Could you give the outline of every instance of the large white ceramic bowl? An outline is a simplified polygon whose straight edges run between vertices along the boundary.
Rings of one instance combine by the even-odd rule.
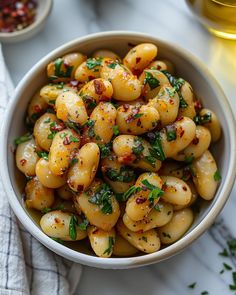
[[[223,207],[228,198],[234,182],[236,171],[235,167],[236,163],[236,154],[235,147],[236,143],[235,128],[235,122],[228,102],[224,94],[216,81],[211,75],[205,66],[189,53],[175,45],[162,41],[155,37],[140,33],[115,31],[95,34],[80,38],[64,45],[50,53],[36,64],[25,76],[19,84],[7,111],[2,129],[1,140],[1,165],[0,165],[2,180],[11,206],[19,220],[32,235],[48,248],[60,255],[73,261],[95,267],[116,269],[137,267],[162,261],[178,253],[195,240],[211,225]],[[24,133],[24,121],[27,105],[34,92],[47,81],[45,68],[50,61],[69,52],[79,51],[89,55],[94,51],[100,48],[107,48],[113,50],[122,56],[129,50],[131,44],[137,44],[142,42],[151,42],[157,45],[159,49],[159,56],[169,59],[175,64],[177,70],[177,74],[190,82],[194,89],[204,102],[204,106],[208,107],[216,112],[221,124],[223,131],[221,139],[214,147],[213,151],[222,175],[222,180],[216,194],[214,200],[205,205],[189,230],[180,240],[169,246],[155,253],[135,257],[125,258],[101,258],[91,255],[75,251],[56,242],[44,234],[22,205],[21,196],[22,186],[19,180],[19,173],[15,166],[14,155],[12,152],[12,146],[15,138]]]

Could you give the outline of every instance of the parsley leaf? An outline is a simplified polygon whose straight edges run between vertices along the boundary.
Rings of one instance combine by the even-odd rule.
[[[28,133],[24,135],[15,139],[14,142],[16,146],[17,146],[22,143],[29,141],[31,138],[32,140],[32,135]]]
[[[188,288],[194,289],[197,283],[195,282],[189,285],[188,284]]]
[[[108,184],[103,183],[97,188],[94,194],[90,197],[89,197],[88,201],[93,204],[99,205],[101,208],[102,213],[106,214],[110,214],[113,212],[111,200],[113,193],[111,190],[110,186],[106,185]]]
[[[132,116],[134,117],[132,118],[137,119],[143,116],[145,114],[141,113],[138,113]]]
[[[122,201],[126,201],[129,197],[135,193],[140,192],[142,190],[141,187],[131,186],[123,195],[121,199]]]
[[[114,63],[111,63],[107,66],[110,68],[115,69],[115,68],[117,65],[117,63],[113,62]]]
[[[145,75],[144,84],[148,84],[151,89],[151,90],[156,88],[156,87],[160,86],[160,84],[159,80],[154,77],[150,72],[145,71]]]
[[[41,158],[46,159],[44,160],[48,160],[48,153],[43,151],[37,151],[37,155]]]
[[[70,135],[69,138],[70,142],[79,142],[79,138],[75,137],[72,135]]]
[[[143,150],[144,150],[144,146],[142,144],[142,140],[140,138],[136,137],[134,140],[134,144],[132,148],[133,153],[137,156],[140,156],[141,155]]]
[[[77,231],[76,227],[78,226],[78,220],[76,216],[74,215],[72,215],[70,220],[69,229],[69,235],[72,240],[76,240],[77,236]]]
[[[49,78],[53,79],[57,79],[59,77],[70,77],[74,67],[72,66],[67,65],[65,68],[67,69],[65,71],[61,70],[61,68],[64,62],[62,58],[57,58],[54,62],[55,72],[55,76],[52,76]]]
[[[175,140],[177,136],[176,133],[176,129],[174,125],[172,124],[173,125],[168,125],[165,127],[167,136],[167,141],[171,141]]]
[[[121,166],[119,171],[115,170],[116,169],[109,168],[105,173],[105,174],[109,179],[113,181],[126,182],[130,182],[135,179],[135,175],[134,171],[130,168],[125,166]]]
[[[207,113],[201,116],[202,115],[196,115],[193,119],[196,125],[201,125],[211,122],[212,117],[211,114],[212,113]]]
[[[109,235],[108,242],[108,248],[104,251],[103,255],[104,254],[110,255],[113,249],[114,242],[114,238],[110,236]]]
[[[95,136],[94,128],[95,122],[94,120],[90,119],[83,125],[88,127],[88,136],[91,138]]]
[[[115,136],[119,135],[119,129],[117,125],[115,125],[111,128],[113,128],[113,132]]]
[[[101,66],[102,58],[98,57],[100,58],[91,58],[87,59],[86,64],[87,68],[91,70],[92,69],[93,69],[98,66]]]
[[[52,237],[50,238],[57,242],[61,244],[64,244],[64,241],[59,238],[56,238]]]
[[[214,180],[216,181],[220,181],[221,180],[221,176],[219,170],[216,170],[215,174],[214,172]]]
[[[155,132],[154,138],[156,138],[152,141],[151,145],[152,143],[152,148],[149,149],[150,155],[161,161],[164,161],[166,159],[162,146],[160,133],[158,131],[156,134]]]
[[[100,151],[100,155],[102,159],[108,157],[110,154],[111,156],[112,151],[111,153],[111,144],[109,143],[107,144],[105,144],[101,145],[103,144],[98,144]]]
[[[86,230],[88,225],[89,225],[89,222],[85,217],[82,222],[78,224],[79,229],[83,231],[85,231]]]
[[[142,183],[146,188],[150,190],[150,192],[147,199],[149,200],[149,207],[153,207],[154,203],[155,200],[159,199],[160,196],[164,194],[164,191],[160,188],[151,184],[147,179],[144,179],[142,182]]]

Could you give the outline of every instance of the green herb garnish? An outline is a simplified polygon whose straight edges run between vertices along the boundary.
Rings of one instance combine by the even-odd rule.
[[[117,63],[113,62],[114,63],[111,63],[107,66],[110,68],[115,69],[115,68],[117,65]]]
[[[142,183],[146,188],[150,190],[150,192],[147,199],[149,200],[149,207],[153,207],[154,203],[154,201],[160,198],[160,196],[164,194],[164,191],[160,188],[151,184],[147,179],[144,179],[142,182]]]
[[[133,115],[133,119],[137,119],[143,116],[145,114],[141,113],[136,113],[138,114]]]
[[[28,133],[24,135],[15,139],[14,142],[16,146],[17,146],[22,143],[29,141],[31,138],[32,140],[32,135]]]
[[[102,58],[98,57],[99,58],[91,58],[87,59],[86,64],[87,68],[91,70],[92,69],[93,69],[98,66],[101,66]]]
[[[48,153],[43,151],[37,151],[37,155],[41,158],[46,159],[44,160],[48,160]]]
[[[140,192],[142,190],[141,187],[131,186],[123,195],[121,199],[122,201],[126,201],[129,197],[135,193]]]
[[[227,270],[232,270],[232,267],[226,263],[223,263],[224,268]]]
[[[144,146],[142,144],[142,140],[140,138],[136,137],[134,140],[134,144],[132,148],[133,153],[137,156],[139,157],[142,153],[144,149]]]
[[[77,236],[77,231],[76,227],[78,226],[78,220],[76,216],[74,215],[72,215],[70,220],[69,229],[69,235],[72,240],[76,240]]]
[[[146,72],[145,70],[145,75],[144,84],[148,84],[151,89],[151,90],[156,88],[156,87],[160,86],[160,84],[159,80],[154,77],[150,72]]]
[[[161,161],[164,161],[166,159],[162,146],[160,133],[158,131],[155,135],[155,138],[153,142],[151,143],[152,147],[152,148],[149,149],[150,155]]]
[[[110,236],[109,235],[108,242],[108,248],[104,251],[103,255],[104,254],[110,255],[113,249],[114,242],[114,238]]]
[[[167,141],[171,141],[175,140],[177,136],[176,133],[176,129],[174,125],[168,125],[164,128],[166,129]]]
[[[144,158],[144,162],[145,161],[151,165],[153,167],[155,167],[156,162],[156,158],[150,155],[149,156],[145,156]]]
[[[113,125],[115,126],[112,126],[114,135],[116,136],[119,135],[119,129],[117,125]]]
[[[88,224],[89,226],[89,222],[85,217],[82,222],[78,224],[79,229],[83,231],[86,231]]]
[[[221,175],[219,171],[220,170],[216,170],[216,172],[214,174],[214,180],[216,181],[220,181],[221,179]]]
[[[108,184],[103,183],[97,188],[94,194],[90,197],[89,197],[88,201],[93,204],[99,205],[101,208],[102,213],[107,214],[111,214],[113,211],[112,207],[111,198],[114,194],[113,193],[111,190],[110,186],[106,185]]]
[[[57,79],[58,77],[62,77],[67,78],[65,77],[70,77],[73,69],[73,66],[68,66],[64,67],[67,69],[65,71],[61,70],[61,67],[64,62],[62,58],[59,58],[54,61],[55,71],[55,76],[52,76],[49,78],[53,79]]]
[[[107,157],[111,155],[112,151],[111,153],[111,144],[109,143],[107,144],[103,144],[105,145],[99,144],[98,144],[100,151],[100,155],[102,159]]]
[[[41,213],[45,214],[51,211],[52,209],[48,207],[46,207],[42,209],[41,212]]]
[[[196,125],[201,125],[211,122],[212,117],[211,114],[212,113],[207,113],[201,116],[199,115],[197,115],[193,118],[195,119],[193,119]]]
[[[61,244],[64,244],[64,241],[59,238],[54,238],[52,237],[50,238],[57,242]]]
[[[91,138],[95,136],[94,128],[95,122],[94,120],[90,119],[83,125],[88,127],[88,136]]]
[[[113,181],[126,182],[130,182],[135,179],[135,175],[134,171],[130,168],[125,166],[121,166],[119,171],[115,170],[116,169],[109,168],[105,173],[105,174],[109,179]]]
[[[229,257],[229,253],[228,253],[227,249],[223,249],[223,251],[218,253],[220,254],[218,255],[225,257]]]
[[[179,107],[182,108],[187,108],[188,106],[188,104],[180,93],[178,93],[179,95]]]
[[[69,141],[72,142],[79,142],[79,138],[75,137],[72,135],[69,136]]]

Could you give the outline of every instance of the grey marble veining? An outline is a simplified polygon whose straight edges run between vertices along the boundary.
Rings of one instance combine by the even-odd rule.
[[[206,64],[217,79],[227,95],[234,110],[236,110],[235,81],[236,71],[236,42],[213,37],[196,22],[183,0],[80,0],[55,0],[55,4],[45,30],[30,40],[14,45],[4,45],[3,49],[10,72],[15,83],[19,81],[26,72],[43,56],[56,47],[74,38],[90,33],[107,30],[131,30],[149,33],[177,44],[190,51]],[[147,267],[129,270],[100,270],[93,268],[85,267],[82,279],[77,291],[77,295],[88,295],[92,294],[103,295],[144,295],[197,295],[206,290],[212,295],[220,295],[235,294],[230,291],[228,286],[232,281],[231,272],[225,271],[222,275],[218,274],[222,269],[222,263],[226,262],[236,269],[236,258],[225,258],[218,255],[226,246],[226,241],[236,236],[235,218],[236,202],[236,187],[235,186],[229,201],[211,229],[186,250],[177,256],[167,261]],[[198,282],[193,290],[186,287],[193,282]]]

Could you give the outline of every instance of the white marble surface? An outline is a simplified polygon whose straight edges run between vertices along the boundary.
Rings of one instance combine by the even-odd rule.
[[[196,22],[186,6],[183,0],[132,0],[55,0],[55,4],[45,30],[33,38],[18,44],[4,45],[3,49],[7,64],[13,79],[16,84],[33,64],[52,49],[72,39],[89,33],[107,30],[132,30],[150,33],[159,37],[176,43],[192,52],[206,64],[222,86],[231,103],[232,107],[236,111],[235,81],[236,71],[236,42],[216,38],[210,35]],[[236,235],[236,229],[234,225],[236,221],[235,208],[236,210],[235,186],[229,201],[218,219],[218,224],[214,226],[196,242],[180,255],[160,264],[138,269],[114,271],[110,270],[101,270],[85,267],[81,282],[78,288],[77,294],[84,295],[96,294],[100,295],[141,294],[176,295],[199,294],[206,290],[212,295],[224,295],[236,293],[229,290],[228,285],[232,281],[231,272],[227,271],[222,275],[218,274],[224,261],[236,268],[236,259],[223,259],[217,254],[225,246],[226,240]],[[195,289],[191,290],[186,286],[193,282],[197,282]]]

